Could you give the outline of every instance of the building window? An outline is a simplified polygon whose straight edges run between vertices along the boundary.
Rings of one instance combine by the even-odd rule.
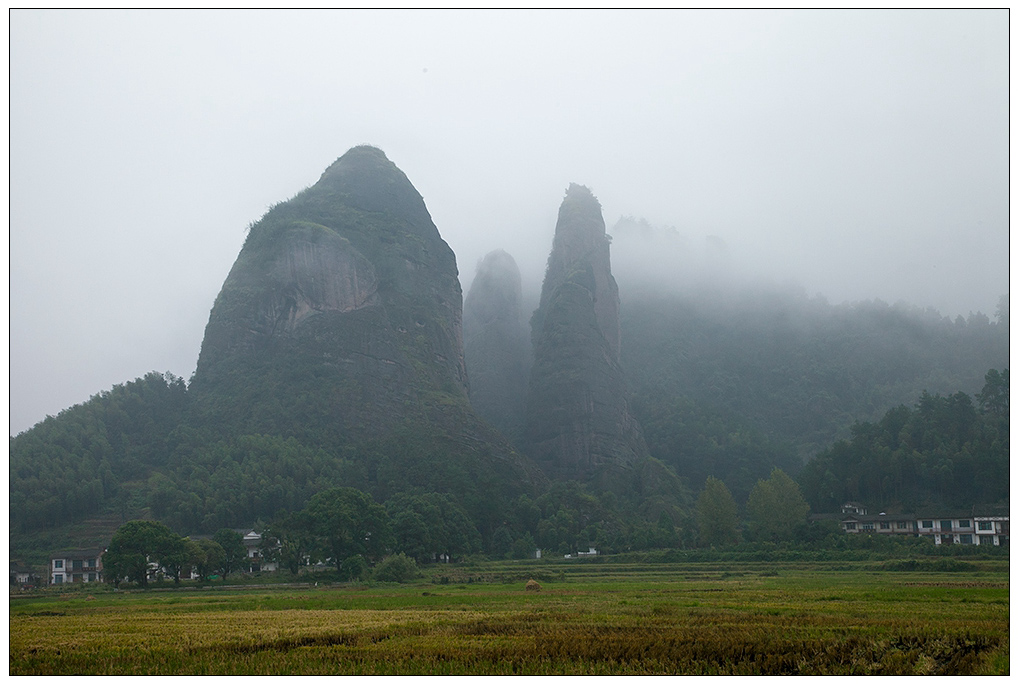
[[[850,523],[845,523],[845,529],[848,530],[855,530],[856,528],[856,523],[852,522],[848,522]]]
[[[972,534],[961,534],[960,537],[960,544],[972,544]]]
[[[922,528],[932,528],[933,526],[933,521],[931,520],[923,520],[921,524]]]
[[[96,559],[88,559],[87,563],[87,567],[91,569],[96,567]]]
[[[885,530],[890,529],[890,523],[885,522],[881,522],[880,525],[880,529]]]
[[[88,580],[89,582],[93,582],[97,581],[96,573],[89,573],[88,576]]]
[[[874,530],[874,524],[872,523],[863,523],[862,528],[864,530]]]
[[[960,520],[958,524],[959,528],[971,528],[971,521],[967,520]]]
[[[57,584],[62,584],[63,582],[64,576],[61,574],[58,574],[54,575],[54,583]]]
[[[948,520],[941,520],[941,527],[942,531],[946,531],[948,532],[952,530],[952,521]]]
[[[992,531],[993,527],[991,522],[980,521],[978,524],[978,530],[983,531]]]
[[[54,560],[54,568],[61,569],[63,568],[63,560]]]
[[[81,560],[73,560],[72,562],[73,568],[71,568],[75,570],[79,570],[83,569],[83,561]]]
[[[896,525],[897,529],[903,529],[907,530],[908,528],[908,522],[897,522]]]

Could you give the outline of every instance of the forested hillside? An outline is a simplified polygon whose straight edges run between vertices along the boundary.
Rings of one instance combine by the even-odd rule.
[[[818,455],[805,466],[799,478],[814,512],[836,512],[843,501],[856,500],[878,508],[905,511],[968,509],[975,504],[1006,503],[1009,497],[1009,370],[987,372],[985,385],[974,401],[967,393],[959,392],[946,396],[924,393],[914,407],[902,405],[890,410],[878,422],[860,422],[851,427],[851,440],[843,440]]]
[[[30,430],[10,439],[10,525],[13,532],[35,529],[79,521],[92,514],[132,507],[132,490],[123,483],[143,481],[153,468],[166,466],[171,448],[168,438],[180,423],[187,400],[185,381],[169,374],[150,373],[143,377],[95,395],[86,403],[74,406],[44,420]],[[148,498],[141,492],[142,501]]]
[[[634,405],[652,455],[669,464],[696,490],[710,474],[728,483],[737,499],[743,500],[755,481],[765,476],[773,465],[793,474],[807,460],[847,434],[854,421],[877,420],[893,406],[914,404],[922,394],[979,393],[987,368],[1007,368],[1009,345],[1006,296],[994,322],[980,312],[952,321],[932,311],[874,301],[835,306],[793,288],[707,288],[673,295],[643,288],[630,288],[622,306],[623,364],[635,392]]]

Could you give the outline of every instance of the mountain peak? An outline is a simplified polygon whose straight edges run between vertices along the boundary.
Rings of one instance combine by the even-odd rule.
[[[532,457],[553,476],[568,479],[602,478],[605,482],[613,481],[620,470],[628,470],[648,452],[639,427],[629,410],[627,389],[619,362],[620,333],[618,289],[610,269],[610,248],[599,203],[587,187],[571,184],[561,205],[539,307],[531,320],[534,345],[534,359],[527,406],[527,439]]]
[[[328,168],[317,183],[290,200],[274,207],[253,228],[212,310],[196,373],[196,396],[216,395],[222,408],[235,407],[216,419],[228,425],[254,413],[243,402],[261,403],[257,394],[245,398],[230,384],[240,379],[253,387],[251,372],[272,377],[299,396],[321,395],[322,425],[332,425],[339,435],[351,431],[371,432],[392,421],[398,407],[421,392],[448,391],[465,399],[467,382],[462,348],[461,295],[454,255],[435,227],[421,197],[405,175],[377,147],[361,146],[349,150]],[[304,429],[299,419],[288,423],[272,417],[275,431],[298,437]],[[355,400],[329,388],[344,384],[357,384],[362,396]],[[258,420],[247,419],[244,430],[266,431]],[[363,407],[384,407],[383,412]]]

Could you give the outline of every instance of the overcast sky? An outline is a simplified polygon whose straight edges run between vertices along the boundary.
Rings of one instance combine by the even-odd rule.
[[[253,220],[315,181],[328,165],[356,143],[379,145],[420,191],[442,235],[456,253],[465,293],[480,257],[499,246],[515,255],[529,289],[539,288],[560,201],[569,182],[585,183],[601,201],[609,229],[621,215],[641,216],[694,238],[718,235],[746,268],[790,280],[834,303],[874,298],[934,307],[949,316],[980,310],[992,316],[998,297],[1008,290],[1008,11],[560,12],[162,12],[14,10],[10,16],[10,428],[12,435],[77,402],[155,369],[189,378],[194,369],[209,311]]]

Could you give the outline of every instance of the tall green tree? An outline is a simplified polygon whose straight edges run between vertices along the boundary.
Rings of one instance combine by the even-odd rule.
[[[419,562],[430,562],[435,555],[446,554],[451,558],[479,550],[481,545],[480,535],[464,509],[446,494],[429,493],[425,494],[398,494],[387,501],[385,505],[391,522],[396,551],[405,553]]]
[[[205,581],[222,566],[225,559],[225,553],[222,547],[212,539],[189,540],[187,544],[188,560],[198,576],[199,581]]]
[[[236,531],[226,528],[222,528],[215,533],[213,540],[220,545],[224,552],[219,571],[224,578],[232,572],[242,571],[247,561],[247,551],[243,542],[243,536]]]
[[[679,536],[676,530],[673,519],[667,510],[662,510],[660,514],[655,528],[652,542],[655,547],[676,547],[679,543]]]
[[[308,563],[314,548],[314,537],[306,510],[293,513],[283,513],[262,532],[262,551],[267,559],[277,561],[294,575],[298,575],[300,568]]]
[[[188,540],[176,534],[164,539],[162,547],[157,554],[161,565],[169,576],[173,578],[175,584],[179,584],[182,575],[190,574],[191,567]]]
[[[127,522],[119,528],[113,536],[107,550],[103,555],[104,574],[108,582],[118,585],[125,578],[138,584],[143,587],[147,586],[149,563],[152,562],[162,566],[175,563],[179,560],[177,553],[184,545],[183,539],[174,533],[163,523],[152,521],[136,520]]]
[[[810,509],[799,488],[798,484],[780,469],[775,468],[768,479],[758,481],[750,493],[747,505],[751,528],[757,539],[773,541],[792,538],[797,528],[805,523]]]
[[[370,495],[352,488],[335,488],[320,492],[312,497],[305,510],[310,530],[317,540],[321,556],[335,564],[337,571],[341,571],[343,560],[360,554],[369,560],[380,557],[391,542],[391,532],[388,516],[384,507],[374,502]]]
[[[722,546],[737,543],[740,538],[737,506],[730,492],[723,482],[713,477],[708,477],[703,490],[697,499],[696,510],[701,544],[712,546]]]
[[[977,396],[980,409],[986,413],[999,416],[1007,415],[1009,411],[1009,369],[1005,368],[1002,372],[992,369],[985,374],[985,384],[982,390]]]

